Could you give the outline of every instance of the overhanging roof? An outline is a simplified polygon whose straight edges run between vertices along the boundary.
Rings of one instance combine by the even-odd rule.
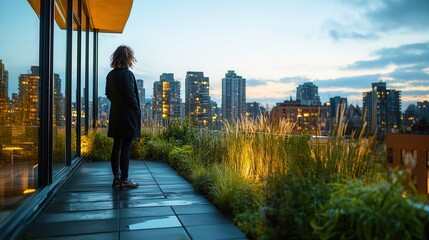
[[[113,33],[122,33],[132,8],[133,0],[81,0],[88,11],[90,20],[91,28],[100,30],[98,32]],[[66,28],[65,20],[66,18],[67,0],[55,0],[55,21],[62,30]],[[40,0],[27,0],[37,14],[40,15]],[[77,0],[74,0],[74,9],[77,9]],[[77,13],[75,13],[75,14],[77,18]]]

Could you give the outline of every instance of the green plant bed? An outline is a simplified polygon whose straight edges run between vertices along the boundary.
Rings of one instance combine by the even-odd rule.
[[[322,239],[427,239],[429,226],[429,215],[419,205],[413,204],[413,201],[404,197],[405,188],[397,181],[392,182],[383,181],[376,183],[366,184],[362,181],[351,181],[340,187],[330,196],[329,201],[318,210],[311,222],[312,227],[317,238]]]

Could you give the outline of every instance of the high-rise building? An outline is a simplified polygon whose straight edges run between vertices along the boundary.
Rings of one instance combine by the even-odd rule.
[[[427,124],[429,123],[429,102],[427,101],[423,101],[421,102],[417,102],[417,109],[418,121],[426,121],[426,125]]]
[[[295,123],[294,131],[298,133],[304,133],[316,135],[327,135],[329,131],[329,127],[328,123],[327,112],[328,111],[326,106],[313,106],[303,105],[298,101],[289,100],[291,101],[285,101],[281,103],[277,103],[271,110],[271,114],[272,122],[277,125],[283,120],[288,122]]]
[[[211,104],[209,92],[209,78],[204,76],[204,72],[187,72],[185,82],[185,117],[189,117],[190,120],[195,124],[202,127],[206,126],[210,123],[211,115]]]
[[[180,105],[181,101],[180,94],[180,89],[181,85],[179,81],[174,81],[174,73],[163,73],[160,77],[160,81],[154,82],[153,93],[153,114],[154,120],[159,123],[166,124],[173,120],[180,120]]]
[[[301,105],[306,106],[321,106],[320,96],[318,94],[318,87],[311,82],[307,82],[297,87],[296,97],[297,101],[299,101]]]
[[[65,116],[64,114],[65,110],[64,97],[61,91],[61,79],[59,75],[55,73],[54,76],[54,110],[53,108],[54,115],[53,124],[59,126],[64,126],[65,124]]]
[[[372,91],[363,93],[363,108],[366,115],[365,119],[367,124],[367,128],[366,129],[368,133],[373,134],[377,133],[378,137],[383,137],[387,133],[394,133],[400,128],[401,112],[401,95],[400,91],[389,89],[386,88],[386,83],[381,81],[377,83],[372,83]]]
[[[252,119],[257,119],[258,117],[259,116],[265,114],[266,110],[260,103],[256,102],[250,102],[246,103],[246,114],[247,118]]]
[[[8,124],[8,105],[9,101],[8,96],[8,81],[9,83],[8,76],[8,72],[5,68],[5,66],[0,58],[0,126],[4,126],[4,125]]]
[[[39,66],[32,66],[30,72],[26,74],[20,74],[19,79],[19,85],[18,108],[18,112],[20,112],[20,118],[18,123],[26,126],[33,126],[38,124],[38,108],[39,86],[39,81],[40,77],[39,74]]]
[[[405,111],[403,115],[403,117],[402,128],[406,130],[407,131],[411,131],[411,130],[414,126],[416,122],[417,108],[415,104],[410,104]]]
[[[217,102],[213,101],[211,101],[211,123],[212,127],[219,126],[220,126],[221,112],[221,110],[218,106]]]
[[[237,75],[233,70],[229,70],[225,75],[225,78],[222,79],[222,118],[228,120],[234,121],[246,115],[246,79],[242,78],[243,77]]]
[[[342,97],[338,96],[334,96],[336,97],[330,98],[330,107],[329,112],[330,110],[330,116],[331,118],[335,118],[337,113],[337,111],[339,111],[342,109],[339,109],[343,104],[345,109],[347,106],[347,98]],[[339,113],[341,113],[340,111]]]
[[[137,84],[137,87],[139,96],[140,108],[142,112],[142,114],[145,107],[145,94],[144,81],[142,79],[138,79],[136,80]],[[144,114],[141,115],[141,119],[143,122],[144,116]]]

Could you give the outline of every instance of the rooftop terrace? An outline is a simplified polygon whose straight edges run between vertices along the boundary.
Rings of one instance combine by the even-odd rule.
[[[38,216],[23,234],[23,238],[40,239],[145,239],[246,239],[245,235],[225,217],[208,201],[204,197],[193,190],[192,185],[180,176],[166,162],[146,161],[134,161],[130,162],[130,177],[136,182],[141,184],[138,189],[121,190],[110,187],[112,180],[110,162],[84,162],[63,186],[43,213]]]

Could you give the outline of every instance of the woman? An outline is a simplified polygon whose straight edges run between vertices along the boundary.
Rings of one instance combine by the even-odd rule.
[[[113,68],[106,77],[106,95],[111,103],[109,120],[108,137],[114,138],[114,143],[111,155],[111,164],[114,177],[112,187],[120,186],[120,189],[127,188],[135,188],[139,187],[139,183],[133,183],[128,177],[130,153],[133,138],[141,136],[141,113],[137,87],[135,78],[133,73],[129,70],[136,61],[133,50],[129,46],[120,45],[111,56],[111,62],[110,66]]]

